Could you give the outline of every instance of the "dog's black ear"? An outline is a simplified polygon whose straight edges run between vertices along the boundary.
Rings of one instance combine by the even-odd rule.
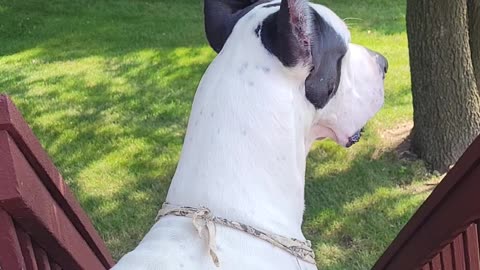
[[[220,52],[238,20],[255,6],[261,2],[267,2],[263,0],[205,0],[204,3],[205,28],[208,41],[213,49],[217,52]]]
[[[262,42],[269,51],[278,57],[281,62],[286,66],[292,67],[299,64],[310,65],[312,61],[311,49],[312,29],[312,11],[307,0],[282,0],[279,11],[268,17],[264,22],[262,29]]]

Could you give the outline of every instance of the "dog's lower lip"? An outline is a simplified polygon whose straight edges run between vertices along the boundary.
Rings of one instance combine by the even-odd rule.
[[[359,142],[361,137],[361,133],[363,132],[363,127],[362,129],[358,131],[352,136],[348,139],[348,142],[346,146],[347,148],[350,147],[356,143]]]
[[[332,128],[326,126],[322,126],[326,129],[330,131],[330,136],[327,135],[323,137],[316,139],[322,139],[326,137],[330,137],[332,140],[336,141],[339,145],[343,145],[344,147],[348,148],[357,143],[360,139],[362,132],[363,134],[364,128],[361,129],[355,133],[350,137],[347,138],[347,136],[341,136],[344,135],[340,133],[336,134],[338,133]]]

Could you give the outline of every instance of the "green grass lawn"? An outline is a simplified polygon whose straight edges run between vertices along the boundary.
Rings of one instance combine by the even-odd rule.
[[[28,0],[22,1],[0,0],[0,91],[9,94],[18,106],[100,232],[116,259],[134,247],[154,222],[154,217],[164,198],[178,159],[194,92],[203,72],[215,55],[204,40],[201,0],[49,0]],[[386,55],[390,61],[390,69],[386,83],[386,103],[383,110],[369,123],[364,140],[351,149],[345,150],[328,141],[316,143],[308,161],[307,182],[307,207],[304,229],[308,237],[313,240],[319,268],[324,270],[369,269],[431,190],[429,184],[439,178],[428,174],[421,162],[400,159],[395,148],[408,132],[412,117],[404,0],[322,0],[350,24],[354,43],[365,45]]]

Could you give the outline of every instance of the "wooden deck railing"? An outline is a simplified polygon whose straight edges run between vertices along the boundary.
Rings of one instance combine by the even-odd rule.
[[[474,142],[414,215],[373,268],[374,270],[480,270],[479,242],[480,208],[480,136]]]
[[[94,228],[88,217],[76,200],[59,173],[22,117],[9,98],[4,95],[0,95],[0,269],[7,270],[25,270],[60,269],[76,270],[84,269],[93,270],[108,269],[113,265],[113,261],[104,243]]]

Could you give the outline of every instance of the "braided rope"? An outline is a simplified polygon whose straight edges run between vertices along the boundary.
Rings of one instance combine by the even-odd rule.
[[[209,253],[215,265],[219,267],[220,264],[216,249],[216,244],[215,240],[216,236],[216,224],[218,224],[244,232],[269,243],[288,252],[299,259],[312,264],[316,264],[314,251],[312,250],[310,241],[304,241],[293,238],[289,238],[257,229],[248,225],[218,217],[212,215],[211,211],[205,207],[198,208],[190,207],[179,207],[164,203],[156,218],[157,221],[164,216],[171,215],[192,218],[193,224],[202,239],[204,236],[204,231],[207,231],[207,242],[209,249]]]

